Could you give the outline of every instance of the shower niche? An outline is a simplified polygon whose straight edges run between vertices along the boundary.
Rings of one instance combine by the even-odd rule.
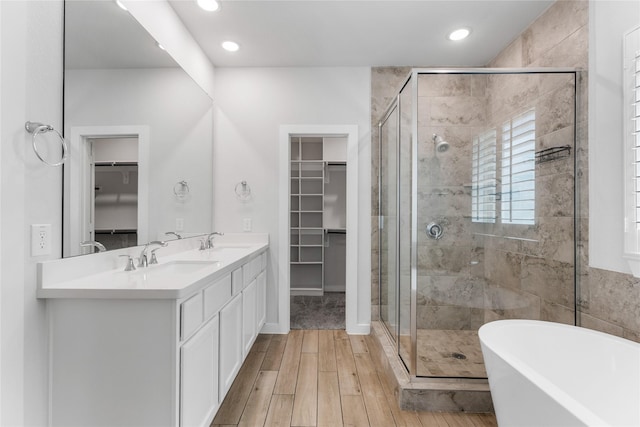
[[[476,330],[486,322],[508,318],[539,319],[575,325],[576,194],[576,95],[579,73],[572,69],[412,69],[380,121],[378,177],[379,316],[394,344],[400,359],[412,377],[477,380],[487,378]]]

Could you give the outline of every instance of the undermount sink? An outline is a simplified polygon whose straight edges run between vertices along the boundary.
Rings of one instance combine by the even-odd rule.
[[[144,268],[140,268],[132,273],[136,275],[144,275],[146,280],[172,275],[189,274],[194,273],[202,269],[214,266],[218,266],[222,263],[216,260],[179,260],[155,265]]]

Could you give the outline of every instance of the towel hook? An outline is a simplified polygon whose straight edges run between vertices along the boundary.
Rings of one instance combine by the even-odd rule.
[[[67,144],[61,134],[51,126],[36,122],[27,121],[25,124],[25,128],[28,132],[32,134],[32,146],[35,153],[39,160],[46,164],[50,166],[59,166],[63,164],[67,158],[68,150]],[[54,132],[58,137],[61,143],[62,149],[62,156],[60,162],[52,163],[44,159],[39,152],[37,148],[36,141],[37,136],[41,133],[51,132],[50,131]]]

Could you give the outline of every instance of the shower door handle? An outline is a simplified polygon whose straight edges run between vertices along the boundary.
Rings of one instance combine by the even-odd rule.
[[[437,240],[441,239],[444,231],[442,226],[436,222],[432,222],[427,225],[426,230],[427,237]]]

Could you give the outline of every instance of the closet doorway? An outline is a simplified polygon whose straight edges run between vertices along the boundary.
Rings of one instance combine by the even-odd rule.
[[[289,136],[290,161],[289,166],[290,184],[289,188],[290,206],[289,237],[290,253],[290,329],[345,329],[346,303],[346,245],[347,229],[346,225],[347,187],[347,136]]]
[[[69,145],[70,155],[64,169],[64,215],[66,219],[63,229],[63,256],[66,257],[90,253],[94,248],[82,244],[88,241],[97,241],[108,249],[114,249],[137,245],[148,241],[149,181],[149,152],[150,132],[148,126],[130,126],[92,126],[70,127]]]
[[[89,225],[89,240],[100,243],[108,250],[125,248],[138,245],[138,136],[133,136],[120,137],[94,138],[88,139],[89,149],[90,180],[89,195],[90,220]]]

